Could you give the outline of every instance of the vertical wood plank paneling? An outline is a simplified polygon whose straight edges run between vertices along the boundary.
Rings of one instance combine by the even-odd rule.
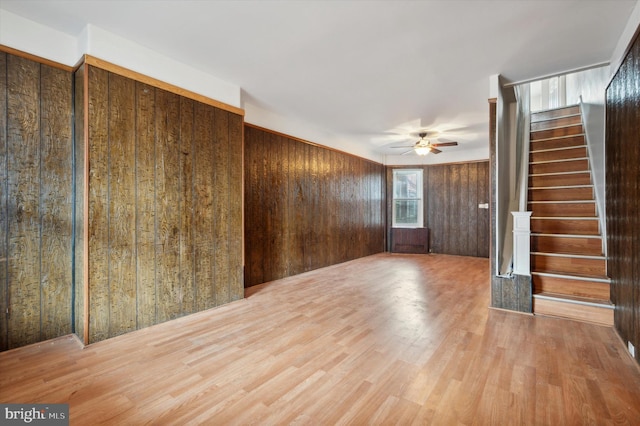
[[[88,238],[89,276],[89,292],[90,296],[89,313],[89,344],[109,337],[110,312],[109,275],[109,228],[108,205],[109,201],[108,146],[109,141],[108,126],[108,99],[109,93],[108,72],[88,65],[87,70],[89,74],[89,149],[89,234]]]
[[[385,170],[384,166],[251,126],[245,126],[245,182],[246,270],[245,285],[249,286],[379,252],[384,250],[385,233],[383,184]]]
[[[156,227],[155,191],[156,181],[156,126],[155,121],[156,99],[156,91],[153,87],[140,83],[136,83],[136,150],[135,157],[136,201],[136,271],[137,293],[137,327],[142,328],[157,323],[156,306],[157,302],[156,279],[156,247],[155,243]]]
[[[277,154],[274,152],[277,147],[277,136],[273,134],[266,134],[263,140],[263,152],[262,157],[264,161],[264,202],[263,206],[265,214],[265,221],[266,231],[256,230],[264,233],[264,244],[269,252],[274,254],[269,262],[264,262],[265,273],[269,276],[277,278],[281,276],[274,272],[279,270],[281,237],[281,233],[278,227],[278,188],[276,182],[277,174]]]
[[[478,243],[478,239],[480,232],[478,218],[479,211],[478,206],[478,184],[480,163],[468,163],[467,188],[467,203],[468,225],[466,230],[467,238],[467,242],[466,253],[474,253],[475,256],[479,256]]]
[[[72,232],[73,226],[73,143],[72,139],[73,83],[72,73],[7,53],[0,53],[0,300],[0,351],[67,334],[73,330],[73,250]]]
[[[230,178],[229,182],[230,198],[230,202],[229,206],[230,212],[229,224],[230,228],[229,235],[230,240],[228,256],[230,268],[229,275],[230,284],[229,299],[231,301],[242,299],[244,295],[243,260],[243,236],[242,232],[243,222],[243,151],[243,121],[242,117],[236,114],[229,114],[228,118],[229,136],[229,168]]]
[[[195,186],[194,199],[195,203],[194,224],[195,246],[195,259],[196,265],[195,274],[198,312],[215,306],[213,258],[214,245],[213,234],[213,225],[214,217],[210,213],[213,209],[213,187],[214,183],[213,160],[214,110],[202,104],[196,104],[195,113],[195,124],[194,143],[195,151],[199,154],[194,158],[195,164]]]
[[[84,329],[85,318],[84,314],[85,310],[84,253],[85,249],[84,244],[84,210],[85,196],[84,192],[85,180],[84,174],[85,170],[85,105],[86,99],[85,88],[86,68],[83,64],[75,73],[74,102],[74,154],[75,170],[71,171],[75,174],[74,188],[75,198],[74,233],[75,237],[74,244],[74,289],[75,293],[74,318],[75,333],[84,341],[85,327]]]
[[[265,225],[264,202],[263,198],[265,185],[263,152],[264,140],[264,133],[250,127],[245,127],[245,166],[246,170],[245,177],[245,205],[260,206],[252,209],[245,208],[245,239],[255,243],[245,246],[246,261],[245,272],[246,270],[245,283],[261,279],[264,275],[262,250],[264,249],[262,242],[264,234],[261,230],[265,229]],[[252,186],[247,184],[252,181]]]
[[[109,77],[108,140],[108,187],[109,195],[108,212],[109,254],[109,301],[110,319],[109,336],[119,335],[136,329],[136,300],[135,237],[135,174],[130,172],[135,169],[135,81],[111,73]]]
[[[10,348],[36,342],[40,339],[41,323],[41,300],[40,273],[41,269],[40,246],[41,242],[39,189],[41,176],[40,165],[40,113],[39,109],[40,65],[26,59],[9,55],[7,68],[8,76],[8,100],[7,135],[11,145],[7,159],[9,204],[8,255],[8,296],[10,311],[8,323]]]
[[[41,132],[40,150],[41,154],[40,213],[40,224],[41,242],[40,247],[41,269],[41,340],[48,339],[71,333],[72,327],[72,231],[73,224],[72,185],[73,168],[72,157],[72,73],[45,65],[41,65],[41,94],[40,98]]]
[[[478,231],[477,248],[478,252],[477,256],[488,258],[490,254],[490,211],[488,208],[484,209],[477,208],[478,215],[477,226]],[[478,164],[477,194],[478,194],[477,204],[489,204],[490,200],[490,190],[489,186],[490,178],[489,172],[490,172],[489,162],[482,162]]]
[[[8,264],[9,206],[9,195],[8,188],[9,178],[8,157],[9,145],[7,131],[7,117],[8,113],[7,104],[8,81],[7,80],[7,58],[8,54],[0,51],[0,351],[8,350],[8,317],[7,313],[8,305]]]
[[[229,293],[230,289],[229,257],[230,237],[230,198],[229,129],[228,112],[215,108],[214,146],[213,168],[214,174],[213,199],[214,205],[213,214],[215,218],[214,225],[213,241],[215,245],[214,258],[215,294],[215,305],[222,305],[230,301]]]
[[[477,207],[478,203],[488,202],[488,162],[416,166],[388,167],[386,176],[387,182],[389,205],[387,215],[391,217],[392,195],[392,170],[398,168],[412,168],[421,167],[423,171],[425,192],[425,225],[430,231],[430,248],[433,253],[450,254],[469,256],[488,257],[488,236],[489,230],[488,211]],[[389,231],[392,226],[389,222]]]
[[[459,255],[460,251],[458,245],[460,240],[466,237],[459,234],[461,216],[460,207],[461,209],[460,192],[461,187],[460,182],[460,165],[455,164],[448,168],[447,179],[447,199],[449,203],[448,208],[448,213],[445,230],[447,234],[447,247],[448,253]]]
[[[291,251],[291,240],[293,236],[291,228],[292,218],[295,213],[291,210],[297,207],[291,202],[291,170],[293,170],[293,166],[291,154],[294,142],[283,136],[278,136],[278,142],[281,146],[281,172],[282,176],[280,180],[281,184],[280,197],[282,201],[281,210],[282,208],[282,221],[281,225],[282,241],[281,263],[282,267],[281,274],[284,277],[289,276],[292,270],[291,261],[292,256]]]
[[[0,228],[2,232],[0,243],[0,263],[0,351],[76,331],[90,343],[243,297],[242,222],[242,116],[181,97],[92,66],[82,65],[75,74],[2,52],[0,56]]]
[[[459,189],[458,193],[459,199],[459,225],[454,232],[458,234],[460,238],[457,241],[457,252],[461,255],[476,255],[476,246],[471,249],[469,247],[470,234],[469,227],[470,218],[475,211],[470,209],[469,202],[470,185],[469,178],[469,164],[458,164],[459,174]],[[477,234],[477,230],[474,229],[473,234]]]
[[[608,253],[607,270],[611,280],[611,298],[615,305],[614,323],[623,341],[632,343],[636,348],[636,361],[640,362],[640,292],[640,216],[638,212],[640,208],[640,147],[638,135],[640,131],[640,118],[637,113],[640,108],[640,40],[636,36],[627,54],[606,90],[606,216]]]
[[[180,239],[179,256],[180,286],[182,293],[181,314],[188,314],[196,312],[196,296],[194,282],[194,246],[193,215],[195,208],[193,197],[194,175],[193,169],[194,149],[194,101],[184,98],[180,98],[180,148],[179,152],[180,162],[179,180],[180,190]]]
[[[304,191],[305,179],[305,171],[304,144],[295,144],[293,162],[295,170],[293,176],[293,193],[294,197],[293,202],[295,206],[295,217],[293,223],[293,230],[292,241],[293,251],[298,254],[293,257],[294,261],[292,265],[294,271],[305,271],[304,228],[305,221],[306,203]],[[271,280],[270,276],[260,277],[263,281]],[[250,285],[259,283],[255,282]]]
[[[428,168],[428,178],[427,199],[428,199],[427,222],[430,229],[430,246],[432,251],[436,253],[447,253],[446,240],[447,236],[446,231],[446,219],[448,212],[447,206],[445,202],[446,198],[445,187],[445,166],[434,166]]]
[[[181,207],[180,202],[180,142],[179,138],[180,124],[179,107],[180,101],[178,96],[156,88],[156,195],[155,199],[156,221],[156,234],[155,238],[156,254],[155,262],[157,299],[157,321],[162,322],[176,318],[181,315],[181,291],[179,279],[180,273],[179,257],[180,251],[180,228],[179,224]]]

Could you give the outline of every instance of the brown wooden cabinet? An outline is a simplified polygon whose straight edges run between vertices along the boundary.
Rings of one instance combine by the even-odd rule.
[[[395,253],[412,253],[425,254],[429,253],[429,228],[391,228],[391,251]]]

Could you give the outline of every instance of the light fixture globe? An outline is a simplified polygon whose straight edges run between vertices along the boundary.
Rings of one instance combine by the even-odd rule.
[[[428,146],[424,146],[416,145],[414,149],[416,154],[422,156],[424,156],[430,153],[431,151],[429,147]]]

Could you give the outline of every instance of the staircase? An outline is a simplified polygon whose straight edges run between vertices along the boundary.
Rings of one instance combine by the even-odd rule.
[[[606,260],[603,254],[603,241],[601,237],[587,150],[579,105],[533,113],[531,118],[528,208],[532,212],[531,223],[531,267],[534,293],[533,306],[534,314],[548,315],[608,325],[613,325],[613,306],[610,302],[609,280],[606,275]]]

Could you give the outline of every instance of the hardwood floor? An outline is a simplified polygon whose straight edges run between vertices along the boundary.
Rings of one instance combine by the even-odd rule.
[[[489,309],[489,259],[436,255],[401,255],[389,253],[376,255],[250,288],[244,300],[107,340],[82,349],[80,343],[72,336],[0,353],[0,402],[29,403],[69,403],[71,424],[258,424],[262,425],[405,424],[528,425],[637,424],[640,417],[640,372],[612,328],[548,317],[534,317]]]

